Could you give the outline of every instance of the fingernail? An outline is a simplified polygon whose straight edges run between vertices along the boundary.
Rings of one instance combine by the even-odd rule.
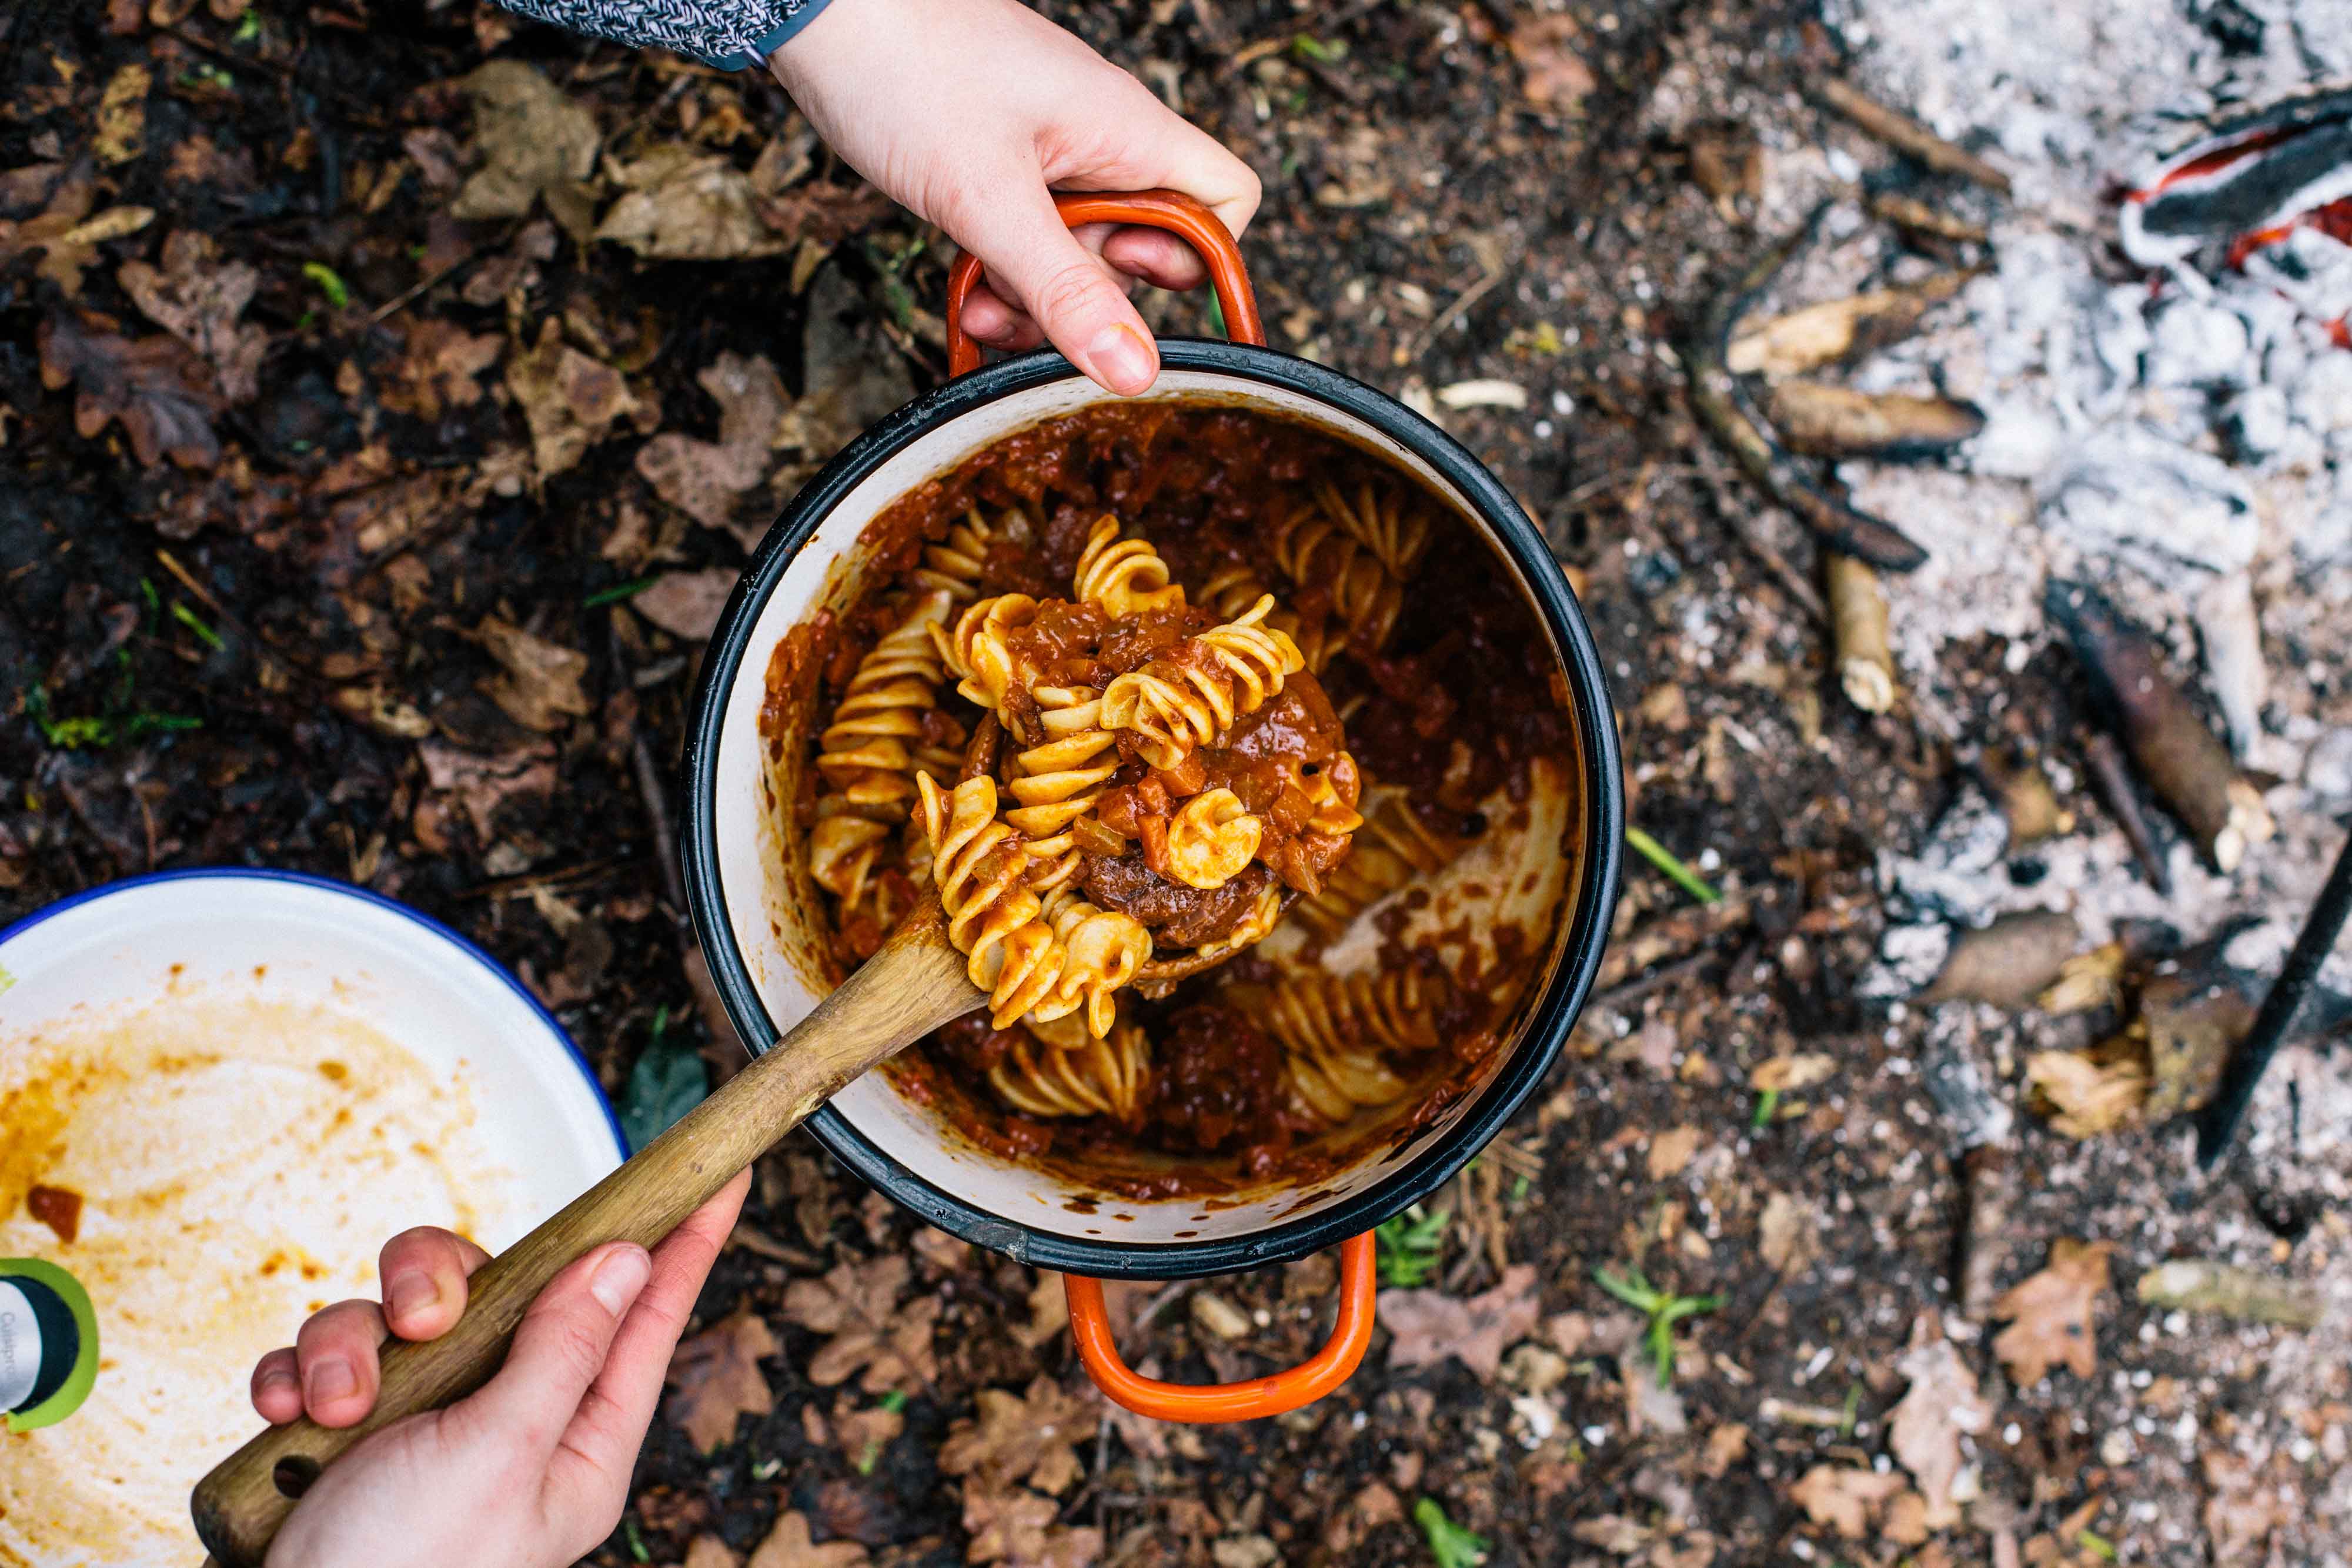
[[[1130,325],[1121,323],[1104,328],[1091,341],[1087,350],[1091,368],[1099,378],[1119,392],[1134,396],[1149,389],[1156,374],[1152,349]]]
[[[255,1392],[257,1396],[271,1394],[280,1390],[296,1391],[299,1386],[294,1373],[281,1366],[275,1366],[259,1375]]]
[[[388,1314],[394,1318],[406,1319],[432,1306],[441,1298],[438,1287],[428,1273],[417,1270],[402,1273],[386,1283],[385,1302]]]
[[[590,1291],[605,1309],[616,1315],[626,1310],[646,1284],[650,1271],[650,1257],[642,1248],[629,1247],[617,1251],[599,1265],[591,1280]]]
[[[313,1364],[306,1374],[306,1401],[314,1406],[341,1399],[355,1392],[357,1385],[356,1376],[351,1365],[341,1359],[326,1359]]]

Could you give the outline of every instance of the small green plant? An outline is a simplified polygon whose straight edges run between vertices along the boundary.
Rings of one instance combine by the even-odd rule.
[[[341,310],[350,303],[350,291],[345,282],[334,269],[323,263],[313,261],[303,264],[301,275],[321,291],[331,308]]]
[[[262,30],[261,23],[257,12],[249,8],[242,14],[238,26],[231,35],[232,41],[238,44],[251,44],[260,37]]]
[[[1594,1280],[1609,1293],[1648,1317],[1645,1347],[1661,1387],[1671,1386],[1676,1357],[1672,1325],[1682,1318],[1719,1309],[1723,1302],[1721,1295],[1675,1296],[1654,1287],[1638,1269],[1629,1267],[1622,1277],[1602,1267],[1594,1270]]]
[[[1629,824],[1625,831],[1626,842],[1671,880],[1702,904],[1711,904],[1720,901],[1721,894],[1644,831]]]
[[[204,621],[184,602],[174,601],[172,609],[173,619],[188,628],[211,649],[218,651],[226,645],[217,632]]]
[[[633,1515],[624,1519],[625,1530],[632,1560],[639,1563],[650,1563],[651,1554],[644,1540],[636,1519]]]
[[[1444,1233],[1451,1217],[1448,1209],[1426,1215],[1418,1204],[1400,1215],[1381,1223],[1375,1230],[1379,1273],[1383,1283],[1395,1288],[1417,1288],[1437,1270],[1442,1258]]]
[[[2117,1549],[2112,1542],[2095,1531],[2085,1529],[2077,1531],[2077,1545],[2084,1551],[2108,1562],[2116,1562],[2118,1558]]]
[[[1437,1500],[1424,1496],[1416,1502],[1412,1518],[1422,1529],[1439,1568],[1475,1568],[1486,1561],[1489,1542],[1452,1521]]]
[[[692,1108],[708,1093],[708,1070],[691,1045],[667,1038],[667,1007],[663,1007],[656,1013],[650,1039],[632,1069],[620,1111],[623,1130],[632,1150],[642,1149]]]
[[[880,1440],[869,1440],[853,1466],[860,1475],[870,1475],[878,1463],[885,1445]],[[878,1409],[894,1414],[903,1411],[908,1402],[908,1396],[903,1391],[892,1390],[882,1396],[877,1404]]]
[[[1769,1125],[1777,1113],[1781,1092],[1776,1089],[1767,1089],[1759,1093],[1751,1119],[1751,1131],[1761,1132]]]
[[[103,715],[61,717],[52,714],[45,687],[36,684],[24,689],[23,706],[50,747],[59,749],[102,748],[152,734],[189,731],[202,728],[202,718],[163,713],[143,707]],[[127,701],[129,694],[127,683],[118,695]]]
[[[583,607],[592,609],[625,601],[648,589],[658,580],[656,576],[646,576],[620,583],[597,591],[586,596],[583,601]]]

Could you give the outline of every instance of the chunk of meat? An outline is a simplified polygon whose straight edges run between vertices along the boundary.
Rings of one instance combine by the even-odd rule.
[[[1264,865],[1252,863],[1218,889],[1195,889],[1164,879],[1153,872],[1139,854],[1114,860],[1097,858],[1087,865],[1085,880],[1089,897],[1102,907],[1129,915],[1154,933],[1155,947],[1196,948],[1226,936],[1249,913],[1273,875]]]

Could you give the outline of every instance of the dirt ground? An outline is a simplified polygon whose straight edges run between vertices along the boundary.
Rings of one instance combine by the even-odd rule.
[[[1429,406],[1518,494],[1581,582],[1623,720],[1634,820],[1748,911],[1620,971],[1530,1109],[1444,1198],[1361,1372],[1309,1410],[1252,1426],[1176,1430],[1105,1415],[1076,1368],[1052,1280],[915,1226],[797,1137],[771,1160],[709,1287],[605,1563],[2340,1563],[2352,1530],[2343,1214],[2190,1167],[2178,1124],[2072,1140],[2025,1111],[2017,1061],[2089,1028],[1964,1002],[1892,1006],[1860,995],[1885,921],[1883,863],[1915,852],[1975,776],[1906,704],[1874,718],[1843,700],[1823,629],[1790,580],[1813,580],[1813,546],[1709,444],[1692,411],[1679,344],[1769,241],[1749,158],[1873,144],[1802,98],[1823,42],[1801,8],[1176,0],[1087,5],[1045,7],[1252,162],[1267,196],[1244,245],[1274,341]],[[664,835],[700,633],[781,499],[849,434],[939,376],[945,246],[813,147],[777,87],[520,24],[488,4],[26,3],[0,43],[0,916],[147,869],[223,862],[291,866],[362,883],[446,919],[526,977],[640,1116],[696,1092],[709,1025],[688,972]],[[1333,1270],[1324,1260],[1122,1299],[1129,1358],[1192,1381],[1273,1370],[1320,1343]],[[1978,745],[2019,728],[2073,758],[2093,708],[2063,652],[1989,638],[1943,653],[1937,700]],[[2136,1287],[2166,1259],[2217,1260],[2318,1294],[2328,1316],[2310,1331],[2143,1303]],[[1969,1183],[1922,1064],[1965,1035],[2019,1116],[2003,1170]],[[1668,1386],[1639,1313],[1595,1279],[1604,1269],[1682,1300]],[[1620,936],[1668,933],[1686,897],[1635,861]],[[2313,677],[2322,718],[2352,720],[2341,670]],[[1702,100],[1674,137],[1654,130],[1662,90]],[[2086,785],[2064,791],[2085,832],[2113,831]],[[1192,301],[1151,301],[1169,332],[1203,329]]]

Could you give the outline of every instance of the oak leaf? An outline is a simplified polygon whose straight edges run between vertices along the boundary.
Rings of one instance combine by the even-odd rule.
[[[670,572],[629,599],[630,607],[663,630],[691,643],[709,640],[733,591],[740,574],[728,568],[713,568],[695,572]]]
[[[52,391],[72,383],[77,389],[75,428],[85,438],[95,437],[110,423],[119,422],[140,465],[151,467],[165,455],[182,467],[211,467],[222,454],[211,420],[225,407],[210,371],[178,340],[161,334],[134,341],[115,333],[86,329],[64,317],[45,320],[39,333],[42,381]]]
[[[498,334],[472,334],[443,318],[407,319],[402,323],[405,340],[404,352],[387,368],[386,377],[376,392],[385,408],[436,422],[446,410],[473,405],[484,396],[478,377],[496,363],[503,350],[503,340]]]
[[[970,1539],[966,1557],[971,1563],[1005,1563],[1009,1568],[1087,1568],[1100,1557],[1105,1541],[1101,1530],[1055,1525],[1060,1506],[1051,1499],[1024,1489],[990,1487],[973,1483],[964,1487],[963,1523]]]
[[[1856,1467],[1813,1465],[1790,1491],[1790,1499],[1803,1508],[1813,1523],[1829,1525],[1841,1536],[1858,1539],[1867,1532],[1870,1514],[1907,1487],[1902,1475],[1892,1472],[1881,1474]]]
[[[547,733],[563,727],[568,718],[586,716],[592,709],[583,684],[589,664],[585,653],[532,634],[496,615],[485,616],[470,635],[502,666],[499,674],[482,682],[482,689],[508,717],[526,728]]]
[[[744,1568],[856,1568],[868,1561],[868,1550],[859,1542],[841,1539],[815,1544],[812,1540],[808,1519],[796,1510],[781,1514],[768,1535],[751,1553]]]
[[[151,70],[145,66],[129,63],[116,71],[104,89],[96,112],[92,149],[100,162],[107,164],[125,163],[138,159],[143,152],[146,126],[145,104],[153,82]]]
[[[1381,1321],[1392,1335],[1387,1364],[1392,1369],[1435,1364],[1453,1356],[1487,1381],[1497,1375],[1504,1353],[1513,1343],[1534,1333],[1542,1315],[1534,1267],[1517,1263],[1508,1268],[1497,1287],[1466,1301],[1433,1289],[1398,1291],[1386,1293],[1381,1302]]]
[[[1598,85],[1594,73],[1575,47],[1582,30],[1574,16],[1561,13],[1537,16],[1516,26],[1508,38],[1509,48],[1523,71],[1523,89],[1528,99],[1538,108],[1573,113]]]
[[[516,60],[491,60],[458,81],[473,99],[475,147],[483,163],[458,192],[448,211],[452,217],[467,220],[525,216],[537,198],[544,198],[551,214],[577,239],[586,235],[593,221],[593,200],[585,181],[593,170],[601,136],[592,111],[563,95],[539,69]]]
[[[763,1319],[747,1310],[742,1309],[679,1345],[672,1357],[667,1380],[673,1391],[665,1406],[665,1417],[682,1429],[699,1451],[707,1452],[733,1438],[740,1415],[766,1416],[773,1410],[772,1392],[758,1363],[782,1349]]]
[[[1982,1432],[1990,1421],[1992,1409],[1979,1395],[1975,1376],[1948,1341],[1938,1339],[1911,1348],[1895,1364],[1911,1386],[1890,1415],[1890,1438],[1894,1458],[1914,1477],[1925,1503],[1924,1523],[1932,1531],[1958,1523],[1961,1513],[1951,1494],[1963,1465],[1960,1437]]]
[[[1654,1135],[1646,1155],[1647,1172],[1652,1180],[1666,1180],[1681,1173],[1696,1153],[1704,1135],[1698,1126],[1679,1125]]]
[[[625,189],[594,230],[593,239],[619,243],[642,256],[667,259],[729,260],[781,254],[789,243],[761,221],[749,176],[724,155],[710,154],[681,142],[655,147],[645,158],[617,169],[615,177]]]
[[[173,233],[163,246],[161,267],[135,259],[117,269],[116,278],[143,313],[204,358],[214,368],[219,391],[231,404],[257,395],[258,369],[268,344],[268,331],[258,325],[239,325],[237,320],[255,297],[259,282],[259,271],[246,262],[222,259],[212,238],[191,229]]]
[[[2002,1295],[1991,1307],[1992,1317],[2011,1322],[1993,1341],[1992,1348],[2020,1386],[2037,1384],[2053,1364],[2062,1364],[2086,1379],[2095,1372],[2096,1357],[2092,1319],[2095,1298],[2109,1287],[2109,1245],[2061,1239],[2053,1244],[2047,1267]]]
[[[818,1281],[796,1280],[787,1291],[782,1311],[790,1322],[832,1337],[809,1363],[806,1375],[818,1387],[836,1386],[863,1368],[862,1388],[871,1395],[930,1384],[938,1375],[931,1342],[940,1305],[936,1298],[923,1298],[898,1308],[898,1297],[907,1283],[911,1267],[904,1256],[894,1252],[864,1263],[842,1263]]]
[[[939,1452],[940,1469],[950,1475],[971,1478],[980,1487],[999,1488],[1024,1480],[1045,1492],[1058,1494],[1077,1479],[1083,1469],[1072,1445],[1095,1435],[1100,1420],[1100,1406],[1091,1398],[1073,1396],[1050,1377],[1039,1375],[1023,1396],[991,1387],[977,1393],[975,1416],[958,1420]]]
[[[766,358],[723,352],[697,376],[698,382],[720,407],[719,440],[715,444],[676,432],[656,435],[638,451],[635,466],[666,501],[709,528],[728,528],[742,494],[760,485],[772,470],[772,446],[788,403],[773,365]]]
[[[537,475],[541,482],[577,465],[591,446],[606,437],[614,421],[636,406],[619,371],[568,345],[556,320],[544,321],[538,344],[509,358],[505,376],[506,386],[522,409],[530,430]]]

